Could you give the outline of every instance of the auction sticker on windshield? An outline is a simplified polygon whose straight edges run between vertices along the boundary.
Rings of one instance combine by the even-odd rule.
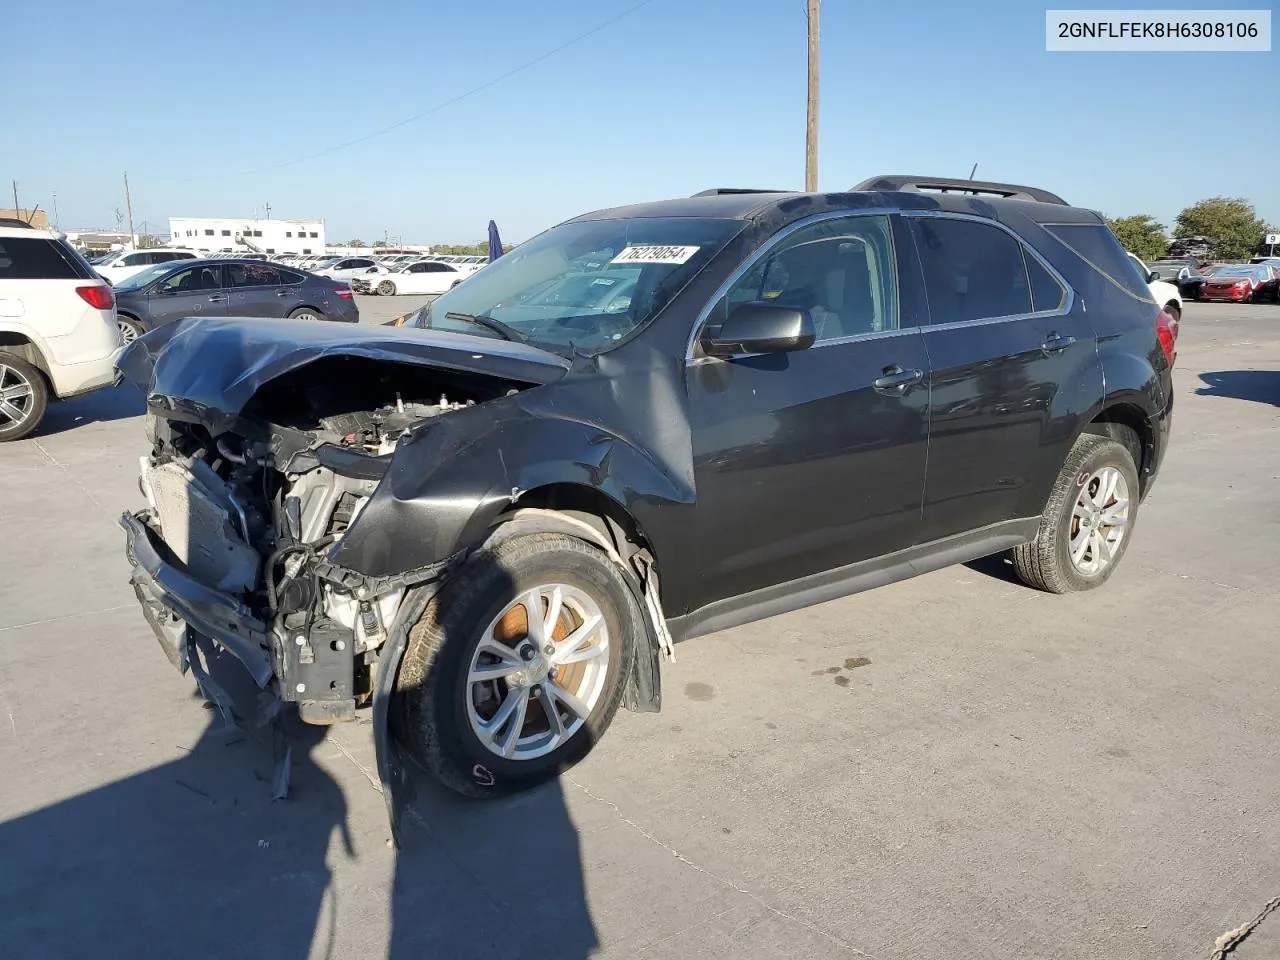
[[[697,246],[674,246],[642,245],[626,247],[609,262],[613,264],[636,264],[641,263],[664,264],[684,264],[701,248]]]

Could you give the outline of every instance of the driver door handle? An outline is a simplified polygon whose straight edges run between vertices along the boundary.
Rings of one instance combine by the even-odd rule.
[[[884,368],[882,375],[873,381],[873,387],[879,392],[891,395],[900,395],[905,393],[909,387],[921,381],[924,373],[918,369],[905,370],[897,364]]]
[[[228,298],[226,295],[215,294],[208,297],[208,302],[215,303],[226,302]]]
[[[1054,332],[1041,344],[1041,349],[1047,354],[1052,354],[1060,352],[1075,343],[1075,338],[1070,336],[1061,336]]]

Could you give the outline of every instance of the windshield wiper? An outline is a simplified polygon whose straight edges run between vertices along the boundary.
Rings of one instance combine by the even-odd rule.
[[[444,318],[464,321],[483,327],[496,333],[504,339],[515,342],[527,343],[529,338],[524,334],[508,325],[487,315],[476,315],[464,313],[447,312]]]

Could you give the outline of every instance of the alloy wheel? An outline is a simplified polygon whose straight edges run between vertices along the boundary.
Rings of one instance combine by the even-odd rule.
[[[1105,466],[1088,476],[1082,485],[1071,515],[1071,531],[1069,550],[1071,562],[1080,573],[1086,576],[1097,576],[1110,565],[1117,553],[1127,532],[1130,512],[1130,496],[1127,480],[1117,467]]]
[[[122,343],[126,345],[133,343],[137,338],[138,332],[134,325],[126,320],[118,318],[116,324],[121,337]]]
[[[34,407],[35,398],[32,386],[25,376],[13,367],[0,363],[0,428],[6,429],[16,427],[25,422],[31,414]]]
[[[535,587],[513,600],[487,626],[471,659],[466,683],[467,711],[473,733],[491,753],[508,760],[531,760],[551,753],[578,733],[600,700],[609,668],[609,631],[598,603],[586,592],[569,584],[555,583]]]

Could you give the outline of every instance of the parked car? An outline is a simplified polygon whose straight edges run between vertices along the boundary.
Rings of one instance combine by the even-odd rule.
[[[363,257],[348,257],[346,258],[337,258],[326,266],[318,267],[314,272],[323,276],[327,276],[337,279],[350,280],[355,277],[364,274],[377,265],[371,258]]]
[[[399,785],[397,741],[449,787],[469,795],[502,794],[555,776],[598,743],[618,708],[659,709],[662,659],[673,643],[1004,550],[1023,581],[1056,594],[1100,587],[1120,565],[1168,445],[1176,333],[1100,216],[1033,187],[891,176],[823,194],[724,191],[585,214],[538,235],[415,314],[413,328],[183,319],[127,350],[119,366],[154,402],[142,470],[149,506],[121,518],[141,609],[173,662],[182,667],[215,642],[245,665],[257,684],[315,724],[350,719],[371,690],[378,765],[392,811]],[[590,252],[636,283],[625,309],[610,313],[572,263]],[[552,310],[522,313],[528,300],[559,288]]]
[[[122,348],[111,287],[97,275],[87,261],[58,232],[33,228],[18,219],[0,219],[0,442],[22,439],[37,428],[45,415],[50,401],[86,394],[117,382],[115,363]]]
[[[1228,265],[1217,268],[1211,276],[1207,278],[1201,286],[1199,299],[1206,301],[1220,301],[1249,303],[1253,302],[1260,287],[1264,287],[1275,276],[1269,268],[1259,265]]]
[[[1180,321],[1183,307],[1183,302],[1178,286],[1174,283],[1161,279],[1156,271],[1131,252],[1127,255],[1139,272],[1152,298],[1172,319],[1175,324]]]
[[[1264,263],[1262,267],[1270,272],[1270,278],[1259,285],[1254,292],[1254,302],[1270,302],[1275,303],[1280,302],[1280,262],[1275,265]]]
[[[392,296],[406,294],[439,294],[455,286],[467,277],[468,273],[454,265],[431,260],[420,260],[403,266],[388,273],[370,276],[366,274],[353,279],[353,283],[357,280],[363,280],[376,293],[383,296]]]
[[[221,259],[157,265],[126,280],[115,288],[119,324],[126,343],[157,327],[185,317],[255,317],[358,322],[358,311],[347,283],[274,264],[257,261]]]
[[[111,284],[115,285],[150,266],[181,260],[197,260],[197,254],[190,250],[171,248],[152,248],[144,250],[121,251],[109,258],[94,265],[96,273]]]

